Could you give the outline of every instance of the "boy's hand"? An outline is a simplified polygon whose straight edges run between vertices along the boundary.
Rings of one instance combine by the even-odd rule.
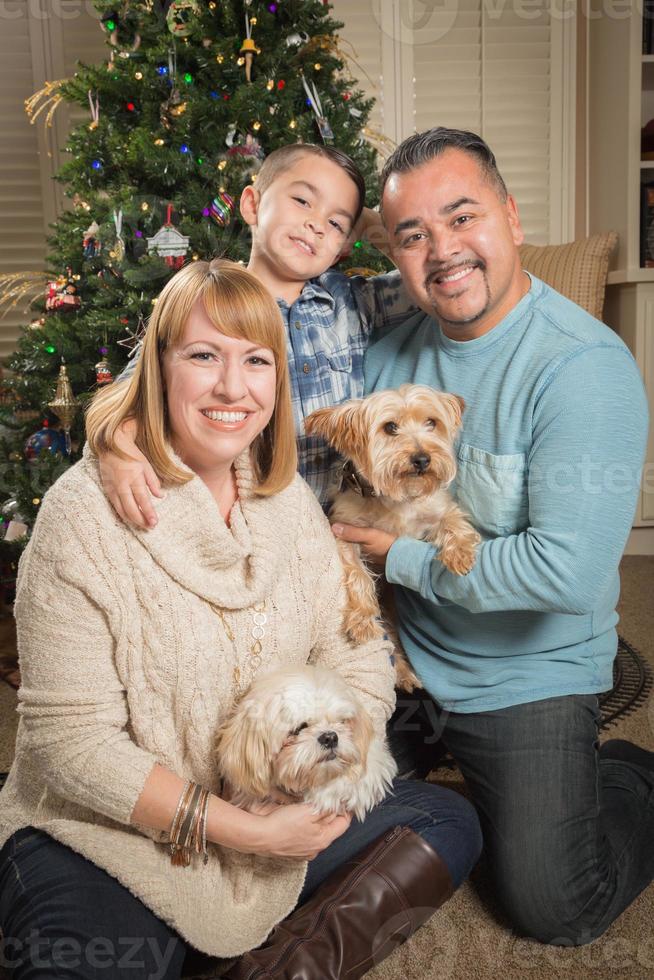
[[[164,497],[160,482],[149,462],[137,447],[134,441],[135,427],[133,423],[124,423],[119,430],[116,442],[119,449],[126,453],[131,459],[124,459],[111,452],[99,455],[99,466],[104,491],[121,520],[141,528],[154,527],[158,521],[155,509],[152,504],[151,496]]]

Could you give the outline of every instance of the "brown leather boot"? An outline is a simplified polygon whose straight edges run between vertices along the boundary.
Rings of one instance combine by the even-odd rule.
[[[241,957],[223,977],[229,980],[357,980],[406,940],[451,896],[453,889],[448,869],[436,852],[418,835],[407,827],[396,827],[342,866],[321,885],[310,899],[276,927],[263,945]]]

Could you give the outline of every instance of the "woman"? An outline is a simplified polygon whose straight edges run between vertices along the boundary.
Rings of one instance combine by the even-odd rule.
[[[57,976],[110,976],[178,978],[189,946],[220,958],[238,956],[264,942],[277,922],[290,916],[263,947],[238,961],[229,976],[249,976],[259,963],[282,962],[265,976],[287,976],[299,956],[308,977],[334,978],[348,965],[357,977],[438,907],[467,874],[479,853],[477,817],[464,799],[436,787],[405,782],[361,824],[342,816],[317,819],[306,805],[294,804],[246,814],[221,798],[212,745],[218,724],[258,671],[277,664],[315,662],[341,671],[381,729],[393,706],[393,677],[387,645],[373,643],[353,650],[342,631],[343,584],[335,543],[317,502],[297,474],[283,326],[276,304],[256,279],[237,265],[216,261],[189,264],[168,283],[156,304],[135,376],[96,395],[88,415],[85,455],[48,492],[20,568],[16,607],[22,677],[16,759],[0,801],[0,921],[15,978],[33,976],[34,950]],[[117,520],[102,491],[95,453],[113,447],[117,428],[128,415],[136,419],[139,445],[167,488],[154,530],[132,529]],[[206,831],[206,864],[195,854],[189,867],[172,866],[169,842],[185,819]],[[374,952],[371,939],[390,920],[394,937]],[[316,911],[331,926],[317,938],[307,926]],[[253,639],[254,616],[266,625],[263,639]],[[405,835],[388,835],[395,824],[411,828]]]

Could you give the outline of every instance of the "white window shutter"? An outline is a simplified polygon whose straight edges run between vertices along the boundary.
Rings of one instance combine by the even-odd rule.
[[[550,231],[550,174],[552,113],[551,108],[551,61],[552,57],[549,13],[539,10],[537,19],[526,20],[507,5],[499,16],[492,17],[484,4],[482,56],[482,134],[495,153],[499,167],[509,190],[516,197],[526,238],[531,243],[548,244]]]
[[[439,125],[476,131],[490,144],[509,189],[516,197],[527,241],[538,244],[569,240],[573,226],[574,105],[574,17],[550,18],[548,4],[526,9],[498,0],[334,0],[334,15],[346,23],[342,33],[359,50],[360,60],[373,79],[378,79],[378,91],[360,76],[363,90],[381,100],[371,123],[396,140]]]
[[[447,3],[434,10],[426,25],[414,30],[413,54],[415,83],[414,126],[418,132],[440,125],[476,131],[490,144],[509,189],[517,199],[526,236],[531,243],[546,243],[550,234],[549,189],[551,109],[550,104],[550,82],[551,44],[549,14],[540,9],[535,18],[526,20],[509,4],[483,2],[479,0],[460,0],[455,4]]]
[[[57,111],[55,126],[46,131],[44,113],[31,126],[23,104],[46,81],[72,76],[78,59],[91,63],[105,58],[104,35],[89,4],[81,4],[76,0],[61,0],[59,7],[63,17],[34,18],[31,14],[35,6],[27,0],[14,0],[11,5],[12,16],[3,18],[0,33],[0,124],[3,133],[0,149],[0,274],[25,271],[44,271],[46,261],[48,225],[55,215],[53,200],[59,189],[52,181],[60,156],[56,143],[66,131],[65,122],[68,109],[63,106]],[[14,347],[19,330],[33,315],[22,300],[0,320],[0,357],[8,357]],[[75,109],[71,114],[75,122],[85,118],[83,109]]]
[[[384,75],[382,62],[383,50],[383,33],[381,29],[381,0],[334,0],[331,16],[345,25],[340,32],[340,49],[346,57],[346,68],[358,82],[357,87],[369,98],[376,100],[367,125],[376,132],[387,135],[385,107]]]
[[[459,0],[438,5],[427,15],[424,24],[418,17],[418,9],[414,12],[415,24],[413,32],[414,116],[409,131],[421,132],[437,125],[480,132],[482,125],[482,23],[481,0]]]
[[[26,1],[20,5],[20,16],[4,20],[0,34],[0,125],[2,129],[2,151],[0,155],[0,274],[28,271],[43,270],[46,250],[37,135],[24,112],[24,102],[34,91],[27,5]],[[25,304],[21,302],[0,320],[0,356],[5,357],[11,352],[20,325],[26,318],[22,310]]]

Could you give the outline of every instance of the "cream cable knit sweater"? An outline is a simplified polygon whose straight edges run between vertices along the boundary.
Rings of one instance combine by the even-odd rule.
[[[206,868],[196,856],[188,869],[172,867],[163,834],[129,826],[130,816],[155,761],[216,791],[219,783],[212,752],[215,731],[237,691],[246,689],[252,677],[252,607],[265,599],[268,619],[260,667],[311,661],[335,668],[355,687],[380,727],[391,712],[394,677],[386,643],[353,648],[342,634],[343,583],[336,545],[319,506],[301,477],[274,498],[254,498],[247,453],[236,462],[239,498],[227,528],[208,489],[198,477],[181,487],[171,488],[157,505],[159,522],[155,530],[137,531],[118,522],[102,491],[96,462],[86,449],[84,459],[61,477],[45,496],[34,532],[20,565],[16,605],[22,686],[19,693],[19,723],[15,761],[0,800],[0,847],[15,830],[30,825],[41,829],[108,871],[199,950],[226,958],[257,946],[296,903],[306,872],[306,862],[256,857],[212,845]]]

